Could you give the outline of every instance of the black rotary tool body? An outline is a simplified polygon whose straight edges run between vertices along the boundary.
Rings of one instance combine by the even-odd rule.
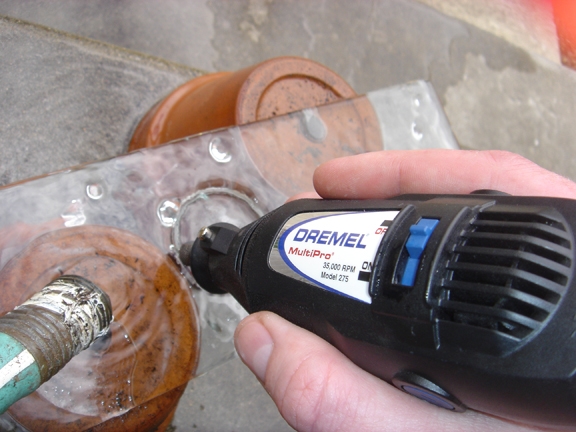
[[[406,195],[387,200],[346,201],[332,200],[301,200],[290,202],[240,230],[229,224],[216,224],[202,230],[197,240],[182,247],[181,257],[201,286],[212,293],[230,292],[248,312],[270,310],[329,341],[360,367],[415,396],[449,410],[462,411],[467,408],[526,423],[576,428],[576,288],[574,278],[574,229],[576,225],[576,201],[555,198],[506,196],[488,191],[470,195]]]

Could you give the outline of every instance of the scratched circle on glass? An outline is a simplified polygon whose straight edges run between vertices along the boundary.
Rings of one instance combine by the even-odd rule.
[[[248,224],[257,218],[257,216],[248,204],[235,197],[217,194],[202,196],[183,210],[180,219],[180,240],[182,244],[195,239],[202,228],[218,222],[223,222],[230,223],[240,228]]]

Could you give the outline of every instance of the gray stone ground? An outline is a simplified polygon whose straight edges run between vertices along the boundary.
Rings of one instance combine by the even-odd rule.
[[[0,14],[44,25],[70,34],[56,33],[8,19],[0,19],[0,185],[74,165],[117,155],[126,150],[133,128],[149,106],[179,84],[203,71],[235,70],[278,55],[299,55],[319,61],[341,74],[359,93],[416,79],[430,79],[436,90],[461,147],[476,149],[504,149],[518,152],[546,167],[575,180],[576,146],[571,142],[576,130],[576,73],[548,59],[555,57],[536,54],[413,0],[316,1],[296,0],[163,0],[82,1],[0,0]],[[178,431],[273,431],[290,430],[256,380],[237,359],[191,382],[173,422]],[[91,38],[111,45],[90,42],[70,35]]]

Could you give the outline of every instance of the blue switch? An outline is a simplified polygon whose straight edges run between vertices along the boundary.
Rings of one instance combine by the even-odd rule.
[[[407,286],[413,286],[414,284],[421,256],[429,240],[439,221],[436,219],[426,219],[422,218],[417,224],[410,226],[410,235],[405,246],[409,255],[401,280],[401,284]]]

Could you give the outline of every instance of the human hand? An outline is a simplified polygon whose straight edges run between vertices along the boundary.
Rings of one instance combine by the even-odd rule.
[[[299,431],[452,431],[496,431],[542,430],[535,427],[525,426],[469,410],[461,414],[439,408],[408,395],[356,366],[334,347],[315,335],[269,312],[261,312],[252,315],[241,322],[236,332],[236,347],[242,359],[262,383],[289,424]],[[315,189],[322,198],[343,199],[387,198],[406,193],[441,193],[466,194],[479,189],[495,189],[515,195],[534,195],[564,197],[576,199],[576,185],[563,177],[547,171],[519,156],[504,152],[431,150],[427,151],[391,151],[366,154],[334,160],[324,164],[317,169],[314,178]]]

